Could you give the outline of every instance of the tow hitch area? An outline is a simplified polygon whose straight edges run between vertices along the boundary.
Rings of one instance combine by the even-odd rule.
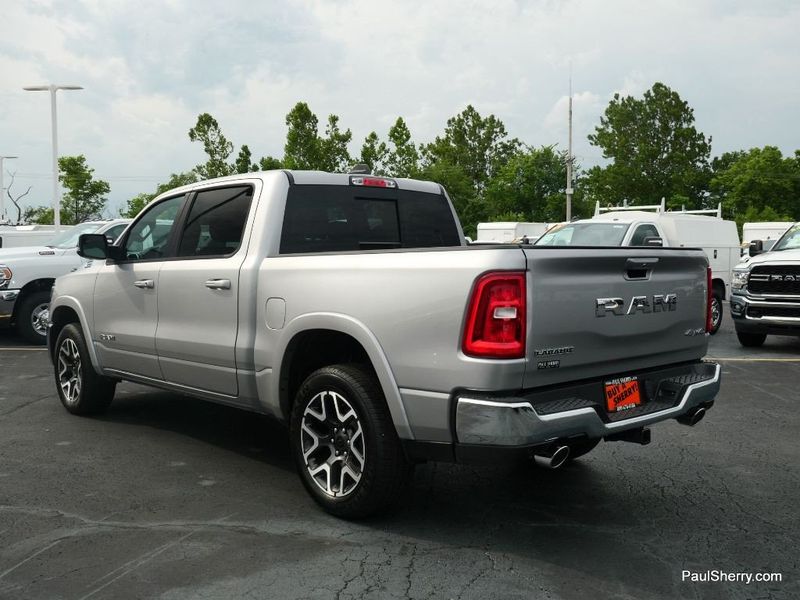
[[[635,443],[642,445],[648,445],[651,441],[651,429],[644,427],[640,428],[632,429],[617,433],[604,437],[604,440],[609,442],[616,441],[621,441]]]

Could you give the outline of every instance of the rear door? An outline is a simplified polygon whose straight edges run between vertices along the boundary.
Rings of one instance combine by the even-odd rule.
[[[706,259],[702,251],[661,248],[593,248],[535,247],[525,249],[528,269],[528,314],[526,387],[554,384],[600,376],[623,375],[631,371],[698,359],[706,353],[707,341],[704,331],[706,303]]]
[[[243,240],[247,218],[254,194],[254,186],[240,184],[201,190],[196,193],[183,223],[175,259],[164,264],[161,270],[158,300],[158,327],[156,337],[156,347],[164,379],[169,382],[230,396],[238,395],[235,352],[238,329],[238,303],[239,273],[246,254],[246,244]]]

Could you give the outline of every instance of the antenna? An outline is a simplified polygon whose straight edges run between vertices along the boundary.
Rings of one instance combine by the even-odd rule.
[[[572,63],[570,59],[569,68],[569,82],[568,121],[569,125],[568,142],[568,151],[566,159],[567,178],[566,187],[566,222],[571,221],[573,189],[572,186],[573,181],[572,172],[574,158],[572,150],[573,107],[572,88]]]

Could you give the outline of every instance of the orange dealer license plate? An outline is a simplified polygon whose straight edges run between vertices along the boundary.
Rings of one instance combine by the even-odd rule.
[[[641,398],[638,379],[635,377],[618,378],[605,382],[605,394],[607,411],[613,413],[619,412],[631,409],[641,404]]]

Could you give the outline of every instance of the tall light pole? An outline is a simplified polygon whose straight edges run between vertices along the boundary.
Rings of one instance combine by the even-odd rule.
[[[573,183],[573,174],[572,174],[574,158],[572,153],[573,103],[572,85],[571,74],[571,64],[570,66],[569,89],[568,116],[569,123],[568,144],[568,151],[566,161],[567,176],[566,187],[566,222],[571,221],[572,213]]]
[[[4,159],[15,159],[19,157],[15,156],[0,156],[0,223],[3,223],[5,216],[5,199],[4,176]]]
[[[56,93],[59,90],[79,90],[84,89],[80,86],[72,85],[58,85],[51,84],[39,86],[30,86],[22,88],[26,91],[49,91],[51,100],[52,149],[53,189],[53,199],[54,223],[56,232],[60,231],[60,220],[61,190],[58,179],[58,157],[57,124]]]

